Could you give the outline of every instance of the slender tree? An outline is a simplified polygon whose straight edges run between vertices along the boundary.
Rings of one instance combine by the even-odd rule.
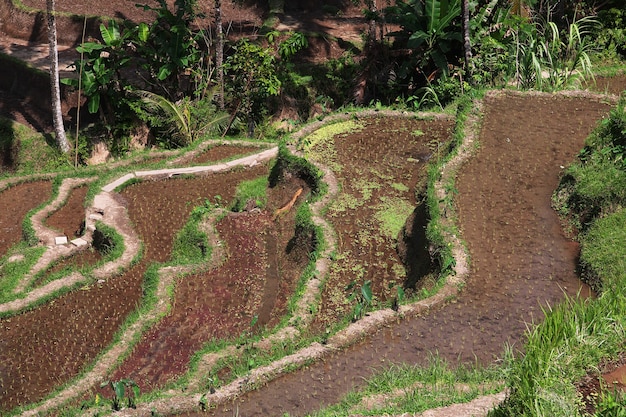
[[[469,23],[469,0],[461,0],[462,16],[463,43],[464,55],[464,61],[466,73],[468,78],[471,79],[471,74],[472,70],[471,66],[471,60],[472,56]]]
[[[224,43],[225,43],[223,30],[222,17],[221,4],[222,4],[221,0],[215,0],[215,20],[217,35],[216,60],[216,67],[217,71],[219,92],[218,97],[218,102],[220,110],[223,110],[225,106],[224,99],[224,71],[223,67],[224,51]]]
[[[60,86],[58,66],[58,58],[57,35],[55,15],[55,0],[47,0],[47,19],[50,63],[50,78],[52,101],[52,110],[54,127],[57,144],[63,153],[67,153],[70,148],[65,132],[63,123],[60,94]]]

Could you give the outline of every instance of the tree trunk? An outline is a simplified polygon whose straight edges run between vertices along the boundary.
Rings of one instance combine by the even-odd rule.
[[[377,40],[377,36],[376,31],[377,27],[377,23],[374,17],[377,13],[377,6],[375,0],[366,0],[366,4],[368,8],[370,16],[368,32],[368,41],[371,47]]]
[[[215,0],[215,20],[217,35],[216,60],[216,67],[217,71],[219,95],[218,99],[218,103],[220,110],[224,110],[225,106],[224,97],[224,71],[223,67],[224,51],[224,36],[222,22],[221,0]]]
[[[461,0],[462,16],[463,43],[464,47],[464,61],[466,74],[466,78],[471,81],[471,72],[472,74],[471,61],[472,56],[471,47],[471,42],[469,24],[469,0]]]
[[[55,0],[47,0],[47,19],[50,63],[50,78],[52,101],[52,107],[53,121],[57,145],[63,153],[67,153],[70,148],[65,132],[63,122],[61,106],[61,100],[58,64],[57,34],[55,16]]]

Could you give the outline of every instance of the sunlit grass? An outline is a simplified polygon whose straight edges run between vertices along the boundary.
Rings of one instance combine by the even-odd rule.
[[[30,247],[24,242],[20,242],[11,249],[8,254],[3,257],[0,261],[0,303],[4,303],[15,298],[17,296],[12,292],[17,285],[30,270],[40,257],[45,251],[46,247]],[[19,258],[14,257],[19,255]]]
[[[263,209],[267,203],[267,189],[269,181],[267,177],[260,177],[253,180],[245,181],[241,183],[237,186],[235,198],[233,205],[232,210],[236,212],[240,212],[244,210],[249,202],[253,202],[254,206]]]
[[[502,369],[496,366],[486,367],[460,366],[455,368],[449,365],[442,359],[432,355],[427,366],[393,365],[371,378],[363,389],[349,393],[341,402],[313,414],[316,417],[336,417],[358,415],[369,416],[398,415],[402,413],[419,413],[432,408],[458,403],[468,402],[479,396],[496,393],[504,388]]]
[[[67,156],[62,154],[55,146],[51,146],[51,139],[47,139],[44,135],[16,122],[0,117],[0,147],[10,151],[14,159],[15,171],[10,171],[0,172],[0,178],[8,176],[25,175],[55,171],[54,172],[71,170],[72,166]]]

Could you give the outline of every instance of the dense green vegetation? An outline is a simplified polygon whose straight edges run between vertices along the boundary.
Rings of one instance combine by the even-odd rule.
[[[433,106],[442,107],[470,89],[509,85],[550,91],[571,86],[590,74],[597,47],[602,48],[601,59],[614,62],[624,58],[626,37],[623,27],[624,15],[617,1],[606,2],[597,10],[580,1],[557,8],[549,1],[510,2],[502,0],[475,2],[456,0],[399,0],[387,7],[377,9],[368,1],[363,2],[366,17],[376,23],[391,22],[398,30],[381,35],[369,33],[362,44],[354,44],[340,57],[322,63],[308,64],[299,59],[300,52],[308,46],[308,40],[318,33],[280,32],[264,25],[261,36],[225,42],[218,62],[214,62],[212,51],[223,47],[201,30],[195,28],[194,21],[206,13],[195,0],[177,0],[171,10],[166,1],[159,0],[157,6],[139,5],[156,13],[156,21],[135,23],[113,20],[100,24],[101,37],[78,46],[83,58],[76,63],[77,78],[67,79],[66,83],[80,90],[87,99],[86,108],[99,117],[99,123],[80,130],[81,137],[105,137],[111,150],[118,154],[126,152],[132,131],[143,124],[151,130],[158,145],[165,147],[179,147],[215,133],[255,136],[274,134],[269,123],[285,104],[294,107],[301,121],[306,121],[315,105],[327,111],[355,103],[367,105],[373,103],[418,109]],[[466,29],[460,11],[466,2],[470,17]],[[284,7],[272,4],[274,12]]]

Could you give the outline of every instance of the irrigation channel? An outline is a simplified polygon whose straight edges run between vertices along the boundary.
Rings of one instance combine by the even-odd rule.
[[[380,330],[352,347],[329,355],[309,366],[281,377],[209,412],[214,416],[278,416],[287,413],[292,416],[301,416],[338,401],[349,391],[359,387],[379,369],[393,363],[426,364],[430,353],[436,353],[451,363],[488,363],[499,360],[507,343],[519,352],[527,325],[542,318],[542,308],[557,303],[566,296],[589,296],[589,288],[580,282],[576,273],[578,246],[564,235],[559,218],[550,206],[551,196],[558,183],[560,171],[573,160],[599,119],[608,113],[610,105],[591,95],[572,96],[537,94],[493,93],[484,98],[484,115],[474,154],[460,169],[456,183],[458,224],[469,251],[471,268],[467,281],[458,298],[444,306],[421,316],[406,319]],[[208,415],[189,413],[184,416]]]

